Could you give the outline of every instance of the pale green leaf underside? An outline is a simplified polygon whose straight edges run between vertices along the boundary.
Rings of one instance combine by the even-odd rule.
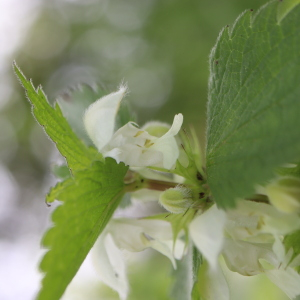
[[[26,91],[27,96],[32,106],[32,111],[36,119],[48,135],[55,143],[60,152],[66,159],[69,167],[73,173],[82,169],[88,168],[92,161],[99,155],[94,148],[87,148],[84,144],[76,135],[72,130],[69,124],[62,114],[61,110],[58,104],[56,103],[54,108],[49,104],[45,95],[39,86],[36,90],[32,83],[27,80],[15,63],[14,65],[14,69],[23,86]]]
[[[55,300],[60,299],[66,288],[78,270],[99,235],[106,225],[120,201],[123,195],[123,179],[128,168],[123,163],[117,164],[112,158],[106,158],[105,163],[97,161],[90,168],[76,173],[74,178],[67,179],[68,184],[64,184],[64,189],[60,189],[55,196],[64,203],[54,211],[52,218],[54,225],[46,234],[43,240],[43,245],[50,249],[46,254],[43,259],[40,266],[41,270],[46,273],[42,283],[42,288],[38,296],[37,300]]]
[[[209,88],[207,147],[207,168],[208,182],[213,196],[218,205],[222,207],[232,207],[236,198],[249,196],[254,193],[254,185],[263,183],[272,177],[274,169],[284,163],[296,160],[300,157],[300,31],[300,5],[295,6],[278,24],[277,19],[278,1],[273,1],[263,7],[255,16],[250,10],[242,14],[237,20],[232,29],[226,27],[221,33],[216,45],[211,54],[210,62],[211,74]]]

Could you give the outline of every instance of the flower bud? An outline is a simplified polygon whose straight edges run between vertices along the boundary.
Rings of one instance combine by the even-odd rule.
[[[168,211],[175,214],[184,213],[192,204],[192,191],[189,189],[183,186],[176,186],[178,187],[168,189],[162,193],[161,194],[159,198],[159,201],[162,206]]]
[[[279,210],[283,212],[288,213],[300,212],[300,179],[295,177],[282,177],[273,182],[266,187],[266,192],[268,196],[271,203]]]

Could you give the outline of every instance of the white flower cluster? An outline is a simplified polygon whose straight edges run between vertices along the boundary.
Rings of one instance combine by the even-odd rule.
[[[128,123],[114,132],[116,116],[122,100],[126,92],[126,87],[121,86],[119,90],[100,99],[88,107],[84,116],[84,122],[86,130],[91,139],[99,151],[105,157],[113,157],[117,162],[121,161],[132,167],[140,167],[153,166],[162,167],[166,169],[171,169],[174,165],[179,155],[179,150],[174,136],[179,132],[183,122],[183,118],[182,114],[176,115],[170,129],[163,135],[159,137],[149,134],[146,130],[147,128],[157,124],[157,122],[153,123],[149,123],[140,129],[133,121]]]
[[[300,195],[299,190],[292,189],[284,182],[280,182],[288,191],[289,206],[280,211],[277,205],[240,200],[236,208],[226,211],[218,209],[216,205],[192,206],[193,194],[191,190],[186,189],[180,185],[166,191],[160,195],[160,204],[172,213],[184,214],[189,209],[195,209],[195,218],[187,225],[189,237],[201,253],[209,265],[204,285],[203,299],[220,300],[230,300],[230,293],[220,263],[221,256],[231,271],[247,276],[263,273],[284,292],[291,300],[300,294],[300,275],[293,269],[300,265],[300,256],[294,257],[292,249],[285,250],[282,242],[284,236],[300,228],[300,219],[298,213],[292,209],[300,204],[294,200],[295,193]],[[84,123],[88,134],[99,151],[105,157],[113,157],[117,162],[121,161],[133,168],[140,167],[157,167],[170,170],[174,167],[179,156],[179,149],[175,137],[182,126],[183,116],[179,114],[175,116],[172,126],[156,122],[149,123],[140,129],[137,124],[130,122],[115,131],[115,119],[122,99],[126,92],[126,87],[121,87],[118,91],[99,99],[86,110],[84,117]],[[178,236],[174,237],[172,226],[168,220],[150,219],[132,219],[120,218],[111,220],[95,245],[95,263],[98,267],[100,279],[109,286],[118,292],[122,300],[127,299],[129,288],[126,272],[126,265],[123,250],[134,252],[143,250],[150,247],[167,256],[176,268],[176,259],[181,259],[186,253],[187,244]],[[266,189],[272,202],[279,204],[277,186],[273,184]]]
[[[191,238],[210,266],[208,277],[213,281],[218,282],[223,288],[215,289],[211,282],[207,282],[206,299],[230,299],[227,284],[219,264],[219,255],[223,256],[227,266],[230,270],[246,276],[250,276],[263,273],[284,292],[290,299],[294,299],[298,295],[300,295],[300,276],[293,268],[300,265],[300,255],[292,260],[293,250],[290,248],[287,254],[282,243],[282,239],[285,235],[294,231],[300,228],[300,217],[295,213],[287,214],[279,211],[274,207],[268,204],[252,202],[253,201],[240,200],[236,209],[226,211],[220,210],[214,205],[202,214],[196,217],[191,223],[189,229]]]

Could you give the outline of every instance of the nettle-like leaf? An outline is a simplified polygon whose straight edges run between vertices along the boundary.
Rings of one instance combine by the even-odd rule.
[[[208,114],[207,143],[206,151],[208,183],[215,201],[219,206],[224,208],[234,206],[236,197],[247,197],[253,195],[255,184],[263,184],[273,176],[274,169],[285,163],[299,160],[300,154],[300,58],[300,8],[299,1],[292,1],[293,3],[282,8],[280,2],[276,0],[269,3],[263,7],[255,14],[250,10],[243,13],[236,21],[232,28],[227,27],[223,29],[213,50],[210,57],[210,72]]]
[[[101,232],[105,227],[122,198],[124,185],[123,180],[128,168],[123,163],[117,164],[112,158],[107,158],[104,163],[100,161],[94,162],[90,168],[76,173],[74,177],[67,180],[68,182],[56,195],[59,200],[63,201],[63,204],[54,211],[52,218],[54,225],[46,234],[43,240],[43,245],[50,248],[42,260],[40,267],[42,271],[46,273],[42,283],[42,288],[37,298],[39,300],[53,300],[60,299],[66,288],[74,276]]]
[[[41,263],[41,269],[45,274],[40,292],[37,299],[42,300],[59,300],[66,288],[78,270],[97,238],[104,228],[124,195],[124,176],[129,168],[122,163],[118,164],[111,158],[104,159],[94,148],[88,148],[76,135],[63,115],[57,102],[54,108],[49,104],[41,88],[35,89],[31,82],[27,80],[18,67],[14,65],[15,71],[21,82],[32,105],[32,111],[37,120],[44,128],[49,137],[54,141],[58,149],[65,158],[72,173],[72,177],[65,165],[56,168],[59,174],[65,179],[52,188],[46,198],[47,203],[52,202],[56,199],[64,202],[53,213],[52,218],[54,225],[46,234],[43,241],[43,245],[49,248]]]
[[[14,69],[18,78],[26,91],[26,94],[32,106],[32,111],[37,121],[44,129],[47,134],[56,145],[61,154],[66,158],[69,167],[74,174],[76,171],[88,168],[93,160],[101,155],[93,148],[88,148],[76,135],[63,115],[59,105],[55,103],[54,109],[49,103],[40,85],[36,90],[30,80],[29,82],[15,63],[14,65]]]

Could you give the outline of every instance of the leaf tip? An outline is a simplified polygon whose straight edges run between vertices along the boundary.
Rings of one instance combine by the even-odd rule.
[[[300,4],[300,0],[279,0],[277,14],[277,22],[280,23],[296,6]]]

